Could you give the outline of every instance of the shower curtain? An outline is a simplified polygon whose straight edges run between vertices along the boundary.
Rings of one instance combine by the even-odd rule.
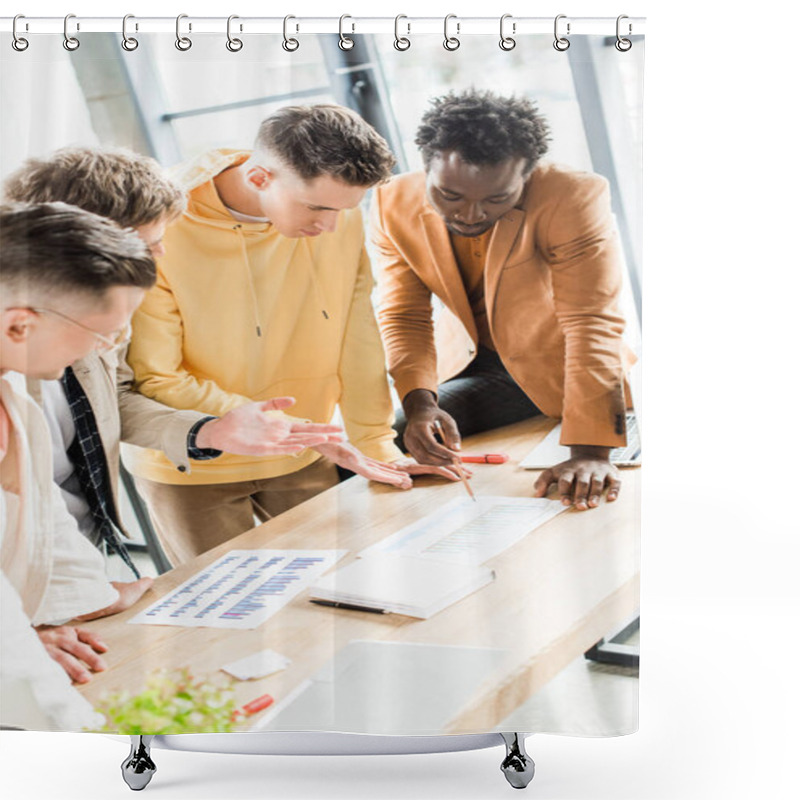
[[[466,35],[468,20],[449,19],[443,39],[397,18],[392,32],[356,33],[344,18],[339,33],[310,33],[287,17],[281,33],[253,33],[235,17],[204,34],[178,19],[176,34],[150,31],[130,17],[119,32],[79,32],[66,22],[64,35],[2,35],[0,175],[8,214],[20,209],[20,172],[69,150],[146,156],[185,193],[160,242],[149,242],[159,273],[133,318],[132,338],[90,356],[105,395],[118,393],[118,408],[90,408],[106,459],[91,487],[73,485],[83,422],[59,425],[92,390],[49,380],[70,402],[59,418],[33,368],[3,370],[2,726],[36,730],[87,730],[126,734],[299,730],[406,735],[523,731],[599,736],[628,734],[637,728],[640,432],[641,172],[643,37],[625,38],[626,27],[579,35],[556,22],[555,34],[522,35],[508,18],[500,35]],[[231,201],[218,175],[238,174],[253,198],[275,171],[252,154],[263,121],[279,117],[277,137],[297,123],[286,108],[348,107],[391,151],[393,178],[347,183],[348,152],[318,153],[337,162],[333,195],[302,194],[320,176],[294,174],[298,194],[275,201],[268,215]],[[204,424],[245,405],[287,396],[295,405],[266,411],[268,418],[339,425],[358,462],[309,449],[287,456],[221,452],[194,441]],[[249,522],[226,537],[205,504],[212,490],[261,481],[289,481],[284,507],[265,507],[251,487]],[[453,451],[445,474],[411,475],[400,488],[364,476],[364,459],[390,463],[410,453],[422,462],[425,447]],[[79,620],[148,575],[130,607],[89,621]],[[580,503],[582,467],[555,467],[579,459],[605,462],[613,462]],[[279,217],[295,200],[325,221],[287,231]],[[44,612],[57,582],[70,586],[70,618]],[[177,487],[202,509],[188,522],[171,514]],[[407,400],[414,392],[448,412],[435,423]],[[127,411],[136,392],[160,404],[157,416]],[[179,443],[159,435],[167,414],[184,421]],[[94,492],[88,529],[70,498]],[[393,440],[392,421],[409,421],[404,439]],[[408,432],[428,420],[423,446]],[[464,439],[458,449],[447,418],[453,418]],[[121,171],[106,191],[126,192]],[[74,574],[60,574],[68,550]],[[351,163],[364,155],[353,142]],[[67,372],[82,381],[80,363]]]

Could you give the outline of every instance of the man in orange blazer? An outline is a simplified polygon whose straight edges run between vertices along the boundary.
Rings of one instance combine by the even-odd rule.
[[[564,503],[582,510],[597,506],[606,487],[608,501],[615,500],[620,489],[619,471],[609,462],[610,449],[625,445],[625,371],[633,359],[622,340],[624,320],[616,305],[622,285],[621,258],[611,212],[608,184],[602,177],[542,162],[549,140],[549,126],[531,101],[472,90],[437,98],[423,118],[416,137],[426,170],[399,176],[376,189],[372,212],[373,239],[377,249],[381,291],[379,321],[389,364],[405,412],[398,425],[406,448],[420,463],[450,464],[460,448],[460,437],[543,413],[562,420],[561,443],[570,447],[571,458],[543,472],[534,486],[536,496],[545,496],[554,483]],[[444,305],[434,324],[431,295],[436,295]]]

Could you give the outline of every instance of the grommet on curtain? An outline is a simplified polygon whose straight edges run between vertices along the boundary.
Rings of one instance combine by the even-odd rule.
[[[352,19],[351,15],[345,14],[339,18],[339,40],[338,45],[341,50],[348,51],[354,47],[355,43],[353,39],[344,35],[343,30],[343,24],[345,19]],[[354,32],[355,28],[353,23],[351,32]]]
[[[68,23],[70,19],[74,19],[77,15],[73,14],[67,14],[64,19],[64,37],[63,46],[66,50],[71,52],[78,49],[80,42],[76,37],[68,35]],[[79,29],[79,25],[76,25],[76,29]]]
[[[295,38],[291,38],[287,36],[288,28],[288,21],[297,18],[291,14],[284,17],[283,30],[283,39],[282,46],[285,51],[290,52],[296,51],[299,47],[299,41]],[[299,30],[299,25],[297,27]]]
[[[630,50],[632,46],[632,43],[630,39],[622,37],[620,32],[621,28],[621,21],[624,19],[629,19],[627,15],[621,15],[617,17],[616,26],[616,37],[615,48],[621,52],[626,52]],[[628,24],[628,35],[631,35],[632,31],[632,26],[630,22]]]
[[[407,30],[407,36],[402,38],[399,34],[399,23],[400,19],[407,19],[406,15],[402,14],[395,17],[394,31],[395,35],[394,46],[397,51],[405,51],[409,49],[411,45],[410,39],[406,37],[410,34],[410,23],[406,22]]]
[[[451,51],[457,50],[460,46],[460,40],[456,37],[449,36],[448,27],[450,19],[457,19],[456,14],[448,14],[444,20],[444,40],[443,45],[446,50]],[[456,33],[460,33],[460,25],[457,21],[456,26]]]
[[[559,36],[559,20],[568,18],[564,14],[560,14],[555,17],[554,26],[554,41],[553,45],[556,50],[560,52],[566,51],[570,45],[570,41],[564,36]],[[566,34],[569,35],[570,31],[570,23],[568,22],[566,26]]]
[[[502,50],[507,51],[513,50],[516,45],[515,39],[509,36],[506,36],[504,30],[505,20],[513,18],[511,14],[503,14],[500,20],[500,37],[499,46]],[[512,33],[516,33],[516,28],[515,23],[512,23]]]
[[[232,37],[231,32],[231,24],[234,19],[239,19],[238,15],[232,15],[228,17],[226,31],[227,35],[226,48],[231,52],[237,52],[242,49],[243,43],[241,39]],[[241,25],[240,30],[241,32]]]
[[[188,18],[188,14],[179,14],[176,19],[176,38],[175,45],[178,50],[182,51],[186,51],[192,47],[192,39],[182,35],[180,29],[180,23],[182,19]],[[189,29],[191,32],[191,22],[189,25]]]
[[[25,19],[24,15],[19,14],[14,16],[12,26],[12,48],[19,52],[25,51],[29,47],[29,42],[26,38],[18,36],[17,29],[17,24],[19,19]]]
[[[134,15],[128,14],[123,17],[122,28],[122,48],[129,52],[138,49],[139,44],[138,39],[128,36],[127,29],[127,24],[129,19],[135,19]],[[135,28],[138,32],[138,24],[135,24]]]

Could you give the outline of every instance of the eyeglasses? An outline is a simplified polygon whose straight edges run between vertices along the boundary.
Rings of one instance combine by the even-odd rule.
[[[92,335],[99,344],[98,349],[102,351],[107,351],[120,345],[126,341],[130,335],[130,325],[109,336],[97,332],[81,323],[62,313],[51,309],[37,308],[32,308],[29,309],[38,314],[47,314],[55,316],[68,323],[79,328]]]

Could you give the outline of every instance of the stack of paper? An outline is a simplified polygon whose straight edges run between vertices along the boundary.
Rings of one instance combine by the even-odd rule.
[[[311,598],[319,601],[370,610],[396,613],[418,618],[426,619],[492,581],[495,574],[486,567],[440,561],[418,557],[377,553],[360,559],[345,567],[316,581],[310,588]]]

